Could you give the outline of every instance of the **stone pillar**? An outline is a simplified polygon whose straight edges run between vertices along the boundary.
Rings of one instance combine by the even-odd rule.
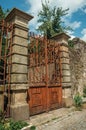
[[[63,33],[61,33],[59,34],[55,36],[54,35],[54,39],[60,44],[60,55],[61,61],[62,75],[62,93],[63,105],[67,106],[68,107],[72,105],[72,101],[71,90],[71,83],[70,68],[70,62],[69,55],[68,42],[68,38],[70,38],[67,34]]]
[[[12,50],[12,54],[11,58],[12,60],[11,77],[11,98],[10,113],[11,117],[15,120],[27,120],[29,117],[29,107],[26,100],[27,95],[28,83],[28,67],[27,69],[28,61],[28,31],[27,24],[28,26],[28,21],[30,21],[33,17],[27,14],[26,13],[15,8],[8,14],[7,18],[6,16],[6,21],[13,24],[13,33]]]

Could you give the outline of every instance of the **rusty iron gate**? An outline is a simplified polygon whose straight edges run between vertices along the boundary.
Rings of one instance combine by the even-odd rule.
[[[53,40],[48,40],[45,38],[33,36],[31,34],[30,38],[30,42],[28,48],[28,82],[29,86],[28,95],[28,100],[30,112],[30,115],[33,115],[54,109],[60,108],[62,105],[62,87],[61,83],[62,75],[61,63],[60,52],[60,44]]]
[[[6,105],[5,102],[6,102],[4,97],[4,104],[3,109],[4,110],[6,111],[6,115],[9,116],[10,116],[10,92],[11,76],[11,71],[12,65],[11,67],[12,63],[12,42],[13,30],[13,26],[11,23],[10,25],[8,24],[7,24],[4,20],[0,21],[0,86],[4,87],[3,88],[3,95],[5,97],[6,95],[7,93],[7,103]],[[5,95],[4,93],[6,93]]]

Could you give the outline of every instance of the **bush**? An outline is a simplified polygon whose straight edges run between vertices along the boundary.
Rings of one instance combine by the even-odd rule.
[[[20,121],[14,122],[15,121],[10,121],[10,129],[13,130],[19,130],[26,126],[27,126],[29,125],[25,122]]]
[[[18,121],[8,120],[5,118],[5,114],[0,108],[0,130],[20,130],[24,127],[28,126],[29,124],[23,121]],[[31,130],[36,130],[36,127],[35,126],[31,126],[30,129]]]
[[[0,130],[4,130],[4,125],[0,123]]]
[[[29,125],[25,122],[19,121],[16,122],[14,121],[10,121],[7,123],[2,124],[4,123],[0,123],[0,130],[20,130],[24,127]]]
[[[12,120],[8,120],[5,118],[5,114],[0,108],[0,130],[20,130],[24,127],[30,125],[27,123],[22,121],[18,121],[16,122]]]
[[[76,107],[78,108],[82,106],[82,96],[80,96],[79,91],[74,97],[74,102]]]

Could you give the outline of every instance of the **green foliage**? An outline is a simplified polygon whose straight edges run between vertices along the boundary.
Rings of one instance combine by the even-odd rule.
[[[74,42],[71,40],[69,40],[68,43],[69,47],[73,48],[74,46]]]
[[[30,125],[27,123],[22,121],[18,121],[8,120],[5,118],[5,114],[0,108],[0,130],[20,130],[24,127]],[[35,130],[35,129],[34,128],[34,130]]]
[[[9,9],[5,10],[7,11],[3,10],[3,9],[0,5],[0,20],[3,20],[9,12]]]
[[[54,35],[58,33],[63,32],[67,30],[70,30],[70,27],[65,27],[65,25],[63,21],[62,22],[62,17],[63,17],[68,14],[68,10],[70,9],[67,9],[63,10],[61,6],[61,8],[56,8],[56,6],[52,9],[46,1],[45,0],[45,5],[42,1],[42,9],[39,13],[38,15],[39,17],[38,22],[42,24],[38,27],[38,30],[43,33],[48,37],[46,38],[50,38]]]
[[[0,123],[0,130],[4,130],[4,125]]]
[[[82,103],[82,96],[80,96],[79,91],[74,97],[74,101],[75,105],[77,108],[81,107]]]
[[[0,130],[11,130],[9,126],[8,120],[6,120],[5,116],[5,112],[0,109]]]
[[[5,18],[5,14],[1,6],[0,7],[0,20],[4,19]]]
[[[83,91],[83,97],[86,97],[86,86],[84,86]]]
[[[32,126],[31,125],[30,130],[36,130],[36,126]]]
[[[29,125],[25,122],[20,121],[14,122],[15,121],[10,121],[10,129],[13,130],[19,130],[26,126],[27,126]]]
[[[29,125],[25,122],[21,121],[14,122],[16,121],[8,121],[10,122],[5,123],[7,122],[3,123],[0,123],[0,130],[20,130],[24,127]]]
[[[0,108],[0,124],[4,124],[5,122],[5,114]]]

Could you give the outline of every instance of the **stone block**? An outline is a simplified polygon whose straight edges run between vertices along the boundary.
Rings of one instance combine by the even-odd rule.
[[[21,120],[28,120],[29,118],[29,107],[27,103],[25,104],[19,104],[11,105],[10,108],[10,114],[12,118],[16,121]]]
[[[60,46],[60,51],[64,51],[68,52],[69,51],[68,47],[64,46]]]
[[[11,73],[28,73],[27,70],[27,66],[25,65],[17,64],[13,64],[12,66]]]
[[[62,83],[62,87],[65,88],[69,88],[70,87],[71,89],[71,82],[67,82],[69,83]]]
[[[23,89],[23,90],[18,89],[20,90],[16,89],[15,89],[15,91],[11,90],[14,92],[11,94],[11,105],[17,104],[21,104],[26,103],[26,101],[27,95],[26,90]]]
[[[71,98],[65,98],[61,99],[63,100],[63,106],[67,107],[71,107],[73,104],[73,99]]]
[[[70,76],[63,76],[62,78],[62,82],[66,82],[66,83],[71,81]]]
[[[86,109],[86,102],[82,104],[82,108],[85,109]]]
[[[69,58],[69,53],[67,52],[61,52],[60,55],[61,57],[65,57]]]
[[[16,45],[15,44],[12,48],[12,53],[17,53],[27,55],[28,53],[28,48]]]
[[[63,58],[65,57],[61,58],[61,63],[64,63],[69,64],[70,63],[69,58]]]
[[[82,108],[86,109],[86,97],[82,99]]]
[[[70,38],[67,34],[63,33],[60,33],[55,35],[51,38],[57,41],[59,43],[63,43],[67,45],[68,45],[68,39]]]
[[[11,84],[11,90],[15,90],[13,91],[17,90],[21,90],[24,91],[28,89],[29,87],[29,85],[27,84],[22,84],[24,83],[20,84]]]
[[[62,75],[65,76],[70,76],[70,70],[62,70]]]
[[[23,63],[21,64],[27,64],[27,57],[25,56],[15,54],[13,55],[12,56],[12,63],[21,63],[19,64]]]
[[[14,43],[25,46],[27,47],[28,43],[28,39],[25,39],[21,37],[15,36],[13,38],[13,43]]]
[[[28,38],[28,32],[25,30],[17,28],[15,28],[14,35],[20,36],[26,38]]]
[[[62,90],[63,98],[62,96],[63,103],[66,107],[70,107],[73,103],[73,100],[71,94],[71,88],[63,88]]]
[[[14,19],[14,23],[17,23],[15,24],[20,25],[24,27],[27,27],[28,21],[25,19],[19,16],[16,16],[15,21]]]
[[[62,91],[63,98],[71,98],[71,88],[63,88]]]
[[[65,68],[65,70],[69,70],[70,68],[69,64],[63,63],[62,66],[63,71]]]
[[[11,74],[11,83],[20,83],[18,82],[23,83],[27,82],[27,74]]]

